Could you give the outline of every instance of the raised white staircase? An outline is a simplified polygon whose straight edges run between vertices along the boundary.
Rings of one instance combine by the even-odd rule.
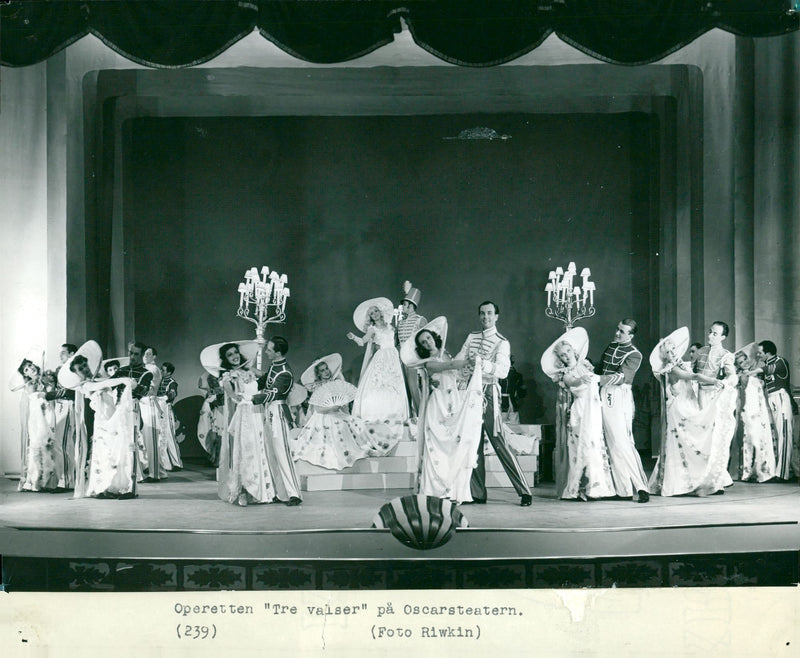
[[[300,479],[301,487],[304,491],[358,490],[373,489],[413,489],[416,484],[418,461],[418,442],[411,440],[401,440],[387,456],[363,458],[348,468],[337,471],[326,469],[298,459],[295,465],[296,473]],[[516,432],[533,438],[533,454],[518,455],[517,458],[530,486],[534,485],[534,475],[538,469],[538,454],[541,441],[541,425],[512,425],[511,428]],[[496,455],[486,454],[486,487],[510,487],[511,484]]]

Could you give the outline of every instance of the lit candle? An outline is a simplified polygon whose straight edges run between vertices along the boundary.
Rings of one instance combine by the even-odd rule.
[[[580,298],[581,292],[580,288],[576,286],[573,290],[572,294],[576,299],[576,300]]]
[[[290,290],[288,287],[284,289],[283,294],[284,300],[290,297]]]
[[[266,281],[267,276],[269,273],[269,268],[266,266],[262,266],[261,272],[262,280],[262,281]]]
[[[574,262],[570,262],[568,266],[567,271],[573,276],[576,272],[576,266]]]
[[[551,299],[553,290],[553,286],[552,282],[550,282],[546,285],[545,290],[547,293],[547,306],[550,307],[551,305]]]

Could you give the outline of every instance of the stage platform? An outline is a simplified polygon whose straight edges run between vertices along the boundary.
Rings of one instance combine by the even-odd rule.
[[[462,505],[470,527],[461,530],[443,547],[422,552],[402,545],[389,531],[370,528],[381,505],[409,489],[374,489],[305,492],[302,506],[291,508],[281,504],[236,507],[217,499],[213,467],[189,463],[185,469],[158,483],[141,484],[137,500],[74,499],[69,492],[52,494],[16,492],[17,481],[0,479],[0,550],[4,588],[9,591],[68,591],[73,590],[140,591],[232,589],[359,589],[677,586],[794,585],[800,572],[800,488],[796,483],[736,484],[720,496],[653,498],[645,505],[626,500],[583,502],[557,500],[551,483],[535,487],[532,507],[522,508],[512,488],[491,488],[487,505]]]

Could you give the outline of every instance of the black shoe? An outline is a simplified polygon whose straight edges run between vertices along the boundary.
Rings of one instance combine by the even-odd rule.
[[[302,502],[301,498],[294,496],[289,499],[289,500],[286,504],[291,507],[300,505]]]
[[[128,492],[120,495],[119,498],[121,500],[135,499],[138,495],[132,492]]]
[[[520,506],[523,507],[531,506],[532,502],[532,496],[529,494],[523,494],[520,498]]]
[[[638,493],[638,499],[635,501],[638,503],[645,503],[649,502],[650,497],[648,492],[644,490],[640,490],[636,493]]]
[[[724,495],[725,492],[724,489],[721,489],[716,491],[710,495]]]
[[[274,503],[278,503],[282,502],[276,495],[272,500],[271,502]]]
[[[483,499],[477,498],[473,498],[473,500],[469,501],[464,501],[460,504],[466,505],[475,504],[486,504],[487,500],[485,498]]]

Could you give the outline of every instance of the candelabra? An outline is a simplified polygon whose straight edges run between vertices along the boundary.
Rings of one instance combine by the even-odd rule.
[[[290,296],[290,290],[286,285],[288,281],[287,276],[270,270],[267,266],[262,266],[260,277],[258,269],[253,267],[246,271],[244,277],[246,281],[239,283],[238,289],[240,300],[237,316],[242,318],[256,325],[256,341],[259,346],[256,364],[257,369],[261,369],[262,351],[266,342],[265,335],[265,329],[268,324],[285,322],[285,303]]]
[[[546,315],[564,322],[564,331],[571,329],[576,321],[595,315],[594,301],[595,283],[589,280],[591,273],[589,268],[585,268],[581,271],[582,285],[572,285],[577,272],[575,262],[570,262],[565,272],[560,266],[554,271],[549,272],[548,278],[549,280],[545,288],[547,295],[547,306],[545,310]]]
[[[393,309],[391,322],[396,331],[400,327],[400,322],[403,318],[403,309],[402,305],[400,305]]]

